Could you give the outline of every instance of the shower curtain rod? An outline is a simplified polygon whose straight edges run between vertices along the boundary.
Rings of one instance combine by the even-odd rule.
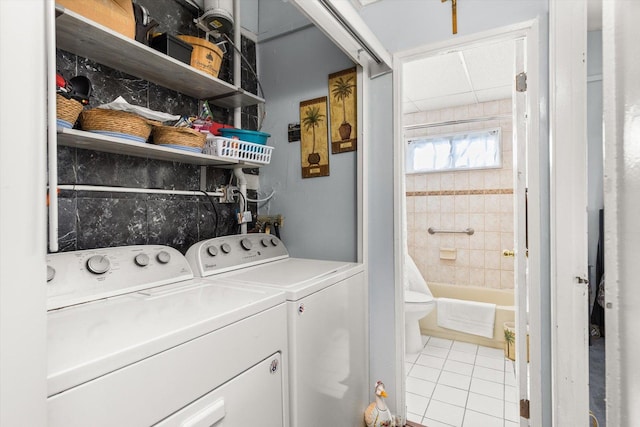
[[[513,118],[511,114],[505,114],[501,115],[473,118],[456,120],[441,122],[424,123],[420,124],[407,125],[403,126],[403,130],[412,130],[443,126],[452,125],[482,122],[496,120],[509,119]]]

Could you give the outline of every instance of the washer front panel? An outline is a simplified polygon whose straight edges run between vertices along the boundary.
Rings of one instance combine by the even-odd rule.
[[[49,312],[48,319],[48,395],[52,395],[99,376],[238,321],[284,302],[286,296],[281,292],[264,288],[230,286],[220,282],[196,279]]]
[[[261,313],[174,347],[168,347],[162,352],[77,386],[48,398],[48,427],[83,427],[150,426],[160,421],[272,355],[286,348],[286,310],[283,303]]]

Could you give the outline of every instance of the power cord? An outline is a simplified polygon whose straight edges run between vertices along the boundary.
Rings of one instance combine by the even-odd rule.
[[[214,236],[212,237],[218,237],[218,226],[219,218],[218,214],[217,209],[213,200],[209,194],[208,195],[206,191],[200,190],[198,191],[202,193],[206,196],[206,197],[212,206],[215,217],[214,230]],[[205,204],[204,207],[210,212],[212,211],[207,208]]]
[[[243,214],[245,210],[246,212],[247,206],[247,200],[244,195],[240,191],[236,189],[235,191],[234,189],[234,194],[238,194],[242,198],[243,202],[242,212]]]

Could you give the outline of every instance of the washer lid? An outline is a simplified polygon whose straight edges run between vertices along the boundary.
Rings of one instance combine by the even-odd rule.
[[[233,286],[216,281],[195,279],[48,312],[48,395],[50,396],[198,337],[285,302],[284,293],[273,289]]]
[[[297,258],[288,258],[253,267],[230,272],[220,276],[220,279],[234,283],[238,283],[265,286],[285,291],[287,300],[294,301],[313,293],[363,271],[362,264],[337,261],[314,260]]]

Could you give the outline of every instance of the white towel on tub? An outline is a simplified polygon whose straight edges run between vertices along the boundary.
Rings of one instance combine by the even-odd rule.
[[[437,298],[437,324],[441,327],[463,332],[488,338],[493,338],[494,334],[494,329],[496,304],[446,298]]]

